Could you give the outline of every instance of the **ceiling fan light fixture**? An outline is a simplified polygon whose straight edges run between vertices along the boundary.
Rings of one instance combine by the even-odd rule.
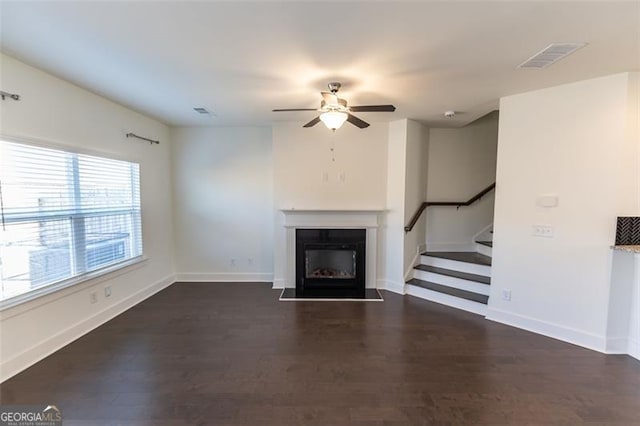
[[[329,111],[323,113],[319,115],[320,120],[324,123],[326,127],[332,130],[335,130],[340,128],[348,118],[348,114],[344,112],[336,111]]]

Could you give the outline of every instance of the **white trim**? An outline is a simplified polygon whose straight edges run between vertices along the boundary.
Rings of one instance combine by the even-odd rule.
[[[475,250],[476,252],[489,257],[492,257],[492,247],[487,246],[479,243],[475,243]]]
[[[379,297],[378,299],[358,298],[296,298],[283,298],[282,296],[285,290],[283,289],[279,298],[279,301],[290,301],[297,302],[301,301],[308,302],[342,302],[346,301],[351,302],[383,302],[384,300],[381,293],[376,289],[375,290]]]
[[[409,267],[405,272],[404,277],[405,282],[412,278],[414,273],[414,267],[418,265],[421,254],[421,251],[417,249],[416,253]]]
[[[368,299],[342,298],[338,299],[330,298],[279,298],[279,301],[286,302],[382,302],[385,300],[381,299]]]
[[[88,318],[82,320],[45,340],[6,360],[2,360],[0,367],[0,383],[4,381],[27,368],[101,325],[134,306],[156,293],[166,288],[175,282],[175,277],[170,275],[146,287],[115,304],[110,306]]]
[[[491,277],[492,271],[491,266],[478,264],[433,256],[423,256],[421,258],[421,263],[425,265],[463,272]]]
[[[493,228],[493,223],[491,223],[483,228],[480,232],[476,233],[472,238],[472,242],[473,242],[477,241],[480,236]]]
[[[231,273],[183,273],[176,273],[176,281],[181,282],[273,282],[273,274],[269,273],[255,273],[251,272]]]
[[[487,306],[483,304],[465,299],[445,294],[409,284],[407,286],[407,295],[416,297],[433,302],[483,316],[485,316],[487,311]]]
[[[7,319],[74,293],[85,289],[132,271],[141,267],[149,258],[140,256],[94,271],[52,284],[44,286],[0,302],[0,321]]]
[[[610,337],[606,339],[606,348],[605,353],[610,354],[627,354],[629,347],[629,342],[628,338],[624,337]]]
[[[475,251],[475,243],[436,243],[427,241],[427,251],[441,251],[464,252]]]
[[[449,287],[463,290],[488,296],[490,295],[490,285],[471,280],[464,279],[418,269],[414,269],[414,278],[438,284]]]
[[[284,215],[284,228],[353,228],[357,229],[366,228],[377,228],[379,225],[379,214],[384,212],[381,210],[281,210]]]
[[[628,340],[628,354],[633,357],[639,360],[640,360],[640,341],[630,337]]]
[[[275,289],[284,289],[285,287],[285,280],[283,279],[274,279],[273,282],[272,288]]]
[[[405,291],[406,287],[405,283],[397,283],[390,281],[381,279],[377,281],[377,289],[389,291],[397,294],[404,295],[407,293]]]
[[[574,329],[561,325],[509,312],[489,307],[486,319],[529,331],[600,352],[605,353],[606,343],[606,337]]]

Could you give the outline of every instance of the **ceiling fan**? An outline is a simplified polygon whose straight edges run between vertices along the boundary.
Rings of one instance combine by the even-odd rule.
[[[353,115],[352,112],[395,112],[395,107],[391,105],[347,106],[347,101],[338,97],[337,93],[341,86],[340,82],[332,82],[328,84],[329,92],[320,92],[323,98],[319,109],[275,109],[271,111],[276,112],[301,111],[318,111],[322,113],[302,127],[311,127],[322,121],[328,129],[335,130],[339,128],[347,121],[360,128],[366,128],[370,124]]]

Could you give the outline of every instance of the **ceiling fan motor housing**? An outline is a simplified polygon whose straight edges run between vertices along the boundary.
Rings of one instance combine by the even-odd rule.
[[[341,83],[337,82],[330,82],[329,84],[328,82],[328,87],[331,92],[335,94],[335,92],[336,94],[341,87]]]
[[[324,100],[321,101],[321,110],[337,110],[346,111],[347,109],[347,101],[343,99],[339,98],[336,98],[337,102],[336,104],[329,104]]]

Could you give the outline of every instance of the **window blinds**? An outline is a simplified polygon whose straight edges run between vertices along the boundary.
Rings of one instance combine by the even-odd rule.
[[[142,249],[139,178],[139,164],[5,141],[0,141],[0,295],[2,300],[26,293],[35,289],[85,274],[142,255]]]

